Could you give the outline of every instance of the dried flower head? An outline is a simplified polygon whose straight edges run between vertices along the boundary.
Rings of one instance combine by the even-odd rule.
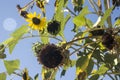
[[[110,50],[113,49],[113,48],[115,44],[114,45],[115,42],[114,37],[110,34],[106,32],[102,37],[102,44],[107,48]]]
[[[47,29],[48,33],[52,34],[53,35],[57,35],[59,33],[60,29],[60,22],[59,22],[55,20],[53,21],[48,23]]]
[[[48,44],[44,46],[43,46],[40,52],[37,53],[37,55],[39,63],[40,63],[46,67],[47,68],[55,68],[63,64],[64,58],[65,60],[65,54],[64,56],[63,49],[62,48],[57,46],[53,44]]]

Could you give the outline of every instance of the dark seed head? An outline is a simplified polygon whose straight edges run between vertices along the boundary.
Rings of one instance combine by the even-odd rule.
[[[59,66],[62,62],[64,58],[63,54],[62,56],[62,52],[59,46],[58,48],[57,46],[53,44],[49,44],[45,46],[44,46],[38,54],[37,57],[38,57],[38,61],[46,67],[49,68],[54,68]]]
[[[35,25],[39,25],[40,23],[40,19],[36,18],[38,17],[33,17],[32,20]]]
[[[53,35],[57,35],[59,33],[60,29],[60,22],[56,21],[51,21],[53,22],[49,22],[47,28],[48,33],[52,34]]]
[[[114,41],[115,43],[114,37],[110,34],[109,33],[105,33],[102,37],[102,44],[107,48],[111,50],[114,46]]]
[[[27,16],[28,12],[26,11],[21,11],[21,14],[20,15],[25,18],[29,18]]]

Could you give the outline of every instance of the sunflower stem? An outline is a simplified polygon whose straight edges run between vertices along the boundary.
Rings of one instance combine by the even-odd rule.
[[[89,38],[95,38],[97,36],[88,36],[86,37],[78,38],[68,42],[62,45],[64,46],[61,46],[65,48],[66,46],[78,41],[81,40]]]
[[[110,7],[110,0],[104,0],[104,4],[105,10],[109,9]],[[110,28],[112,28],[111,16],[109,16],[107,20],[108,26]]]
[[[69,12],[75,16],[77,16],[74,12],[67,7],[66,8]]]
[[[90,4],[94,10],[97,14],[98,15],[99,15],[97,11],[97,10],[94,5],[93,0],[88,0]]]
[[[70,56],[77,52],[81,49],[86,47],[87,46],[95,43],[96,42],[93,42],[89,43],[85,45],[84,45],[81,47],[77,49],[70,54]]]

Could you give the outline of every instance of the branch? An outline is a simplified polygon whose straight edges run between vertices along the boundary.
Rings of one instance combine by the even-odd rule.
[[[99,15],[97,11],[97,10],[94,5],[93,0],[88,0],[90,4],[96,13]]]
[[[67,7],[65,8],[68,9],[69,12],[75,16],[78,16],[76,14]]]
[[[104,0],[104,3],[105,11],[110,8],[110,0]],[[112,28],[111,16],[109,16],[107,20],[107,21],[109,28]]]

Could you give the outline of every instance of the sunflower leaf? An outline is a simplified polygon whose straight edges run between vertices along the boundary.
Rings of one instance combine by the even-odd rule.
[[[89,25],[88,27],[92,25],[92,21],[91,21],[85,17],[86,15],[90,13],[88,9],[88,7],[84,7],[79,15],[74,17],[73,20],[74,25],[75,24],[77,28],[79,27],[86,26],[86,24]]]
[[[20,38],[26,33],[30,30],[27,25],[22,25],[22,26],[12,33],[11,36],[16,38]]]
[[[11,37],[9,38],[3,42],[3,44],[8,45],[10,55],[12,53],[13,49],[14,49],[16,44],[17,44],[18,40],[15,38]]]
[[[38,72],[34,77],[34,80],[40,80],[38,79],[39,75]]]
[[[29,31],[29,28],[25,25],[22,26],[11,34],[11,37],[3,42],[3,44],[8,45],[9,49],[9,53],[13,53],[12,52],[16,45],[23,35]]]
[[[108,69],[105,65],[106,64],[102,64],[99,69],[98,72],[97,70],[95,74],[97,74],[101,75],[105,74]]]
[[[106,21],[106,20],[110,15],[113,9],[113,8],[114,7],[110,8],[109,9],[105,11],[105,13],[102,18],[100,23],[98,24],[101,26],[103,26],[105,21]]]
[[[56,70],[52,69],[50,69],[48,70],[43,67],[42,68],[42,80],[55,80],[55,76],[57,72],[57,68]]]
[[[89,63],[92,53],[88,54],[90,55],[80,57],[77,61],[76,64],[76,73],[77,75],[81,72],[85,71],[87,68],[89,64]]]
[[[15,60],[7,61],[9,60],[4,60],[4,64],[6,68],[7,72],[9,75],[13,73],[15,70],[19,69],[20,63],[20,61],[19,60]]]
[[[62,21],[64,17],[64,13],[63,13],[62,9],[64,5],[64,0],[60,0],[60,3],[59,1],[58,6],[56,12],[54,16],[55,20],[62,22],[60,21]]]
[[[61,37],[65,40],[64,36],[64,32],[63,34],[65,26],[67,22],[68,22],[71,17],[69,13],[64,19],[64,20],[61,21],[61,29],[59,33]]]
[[[100,75],[96,74],[92,76],[91,76],[89,80],[98,80],[99,76]]]
[[[4,73],[0,73],[0,80],[6,80],[6,73],[2,72]]]
[[[114,26],[119,26],[120,28],[120,19],[117,19],[115,23],[114,22]]]
[[[45,31],[42,35],[40,32],[40,38],[43,44],[48,44],[49,43],[49,39],[47,31],[46,33]]]
[[[61,75],[61,77],[65,75],[66,71],[67,70],[62,70]]]

